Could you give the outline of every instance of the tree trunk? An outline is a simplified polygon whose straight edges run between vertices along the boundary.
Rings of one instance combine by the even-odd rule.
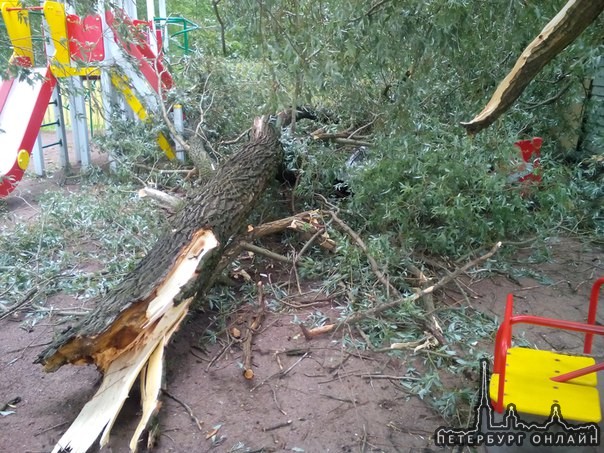
[[[231,236],[241,231],[245,221],[269,181],[275,174],[278,164],[283,157],[277,134],[266,118],[255,119],[252,140],[216,171],[208,183],[187,198],[182,209],[176,216],[171,230],[165,233],[138,265],[121,283],[98,302],[94,310],[76,326],[61,334],[38,358],[37,362],[43,364],[46,371],[54,371],[66,363],[94,363],[104,372],[114,358],[131,347],[133,343],[143,335],[149,321],[147,312],[149,305],[157,295],[158,290],[168,279],[183,251],[201,230],[211,231],[219,243],[218,248],[200,264],[203,272],[197,272],[194,278],[181,288],[175,299],[176,303],[205,290],[212,276],[213,268],[220,258],[221,252]]]
[[[142,410],[139,422],[130,441],[130,451],[137,451],[139,438],[161,406],[159,400],[163,372],[164,348],[185,317],[195,295],[203,292],[212,281],[215,269],[230,238],[241,231],[245,221],[282,160],[282,152],[277,133],[264,117],[255,119],[252,140],[216,171],[206,185],[188,197],[173,223],[173,228],[164,234],[137,267],[114,289],[98,302],[94,310],[77,326],[63,333],[37,358],[47,371],[54,371],[64,364],[94,363],[105,374],[100,387],[53,449],[53,453],[86,453],[98,437],[101,448],[107,444],[112,427],[138,376],[141,388]]]
[[[490,100],[481,113],[470,121],[461,123],[469,134],[475,134],[491,125],[495,120],[509,109],[535,76],[540,72],[542,68],[571,43],[593,22],[604,9],[604,0],[569,0],[562,10],[549,22],[541,32],[526,48],[517,61],[514,67],[501,82]]]

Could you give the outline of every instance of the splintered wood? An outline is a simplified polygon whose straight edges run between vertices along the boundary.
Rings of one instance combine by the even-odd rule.
[[[128,327],[137,334],[129,344],[109,350],[101,350],[94,357],[95,361],[104,371],[103,382],[94,396],[84,407],[76,419],[54,448],[53,453],[68,451],[72,453],[85,453],[100,435],[100,448],[107,444],[112,427],[136,379],[140,375],[142,410],[141,418],[129,444],[131,450],[136,452],[139,439],[152,417],[159,408],[159,396],[163,373],[164,349],[170,338],[185,317],[193,297],[186,299],[178,304],[174,304],[174,299],[184,285],[197,276],[197,268],[213,249],[218,246],[218,241],[211,230],[197,230],[189,244],[185,246],[165,279],[152,297],[140,304],[133,305],[130,309],[142,311],[142,315],[127,319],[136,319],[138,323]]]
[[[317,240],[319,246],[331,252],[335,252],[336,246],[334,240],[330,238],[323,223],[322,214],[320,210],[307,211],[285,218],[256,226],[248,225],[247,234],[242,240],[252,240],[261,238],[268,235],[281,232],[287,229],[296,231],[302,235],[304,239],[309,240],[316,232],[321,232]]]

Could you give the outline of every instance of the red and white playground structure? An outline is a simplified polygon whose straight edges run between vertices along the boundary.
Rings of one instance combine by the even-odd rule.
[[[105,127],[109,128],[113,107],[120,98],[140,120],[145,121],[158,107],[161,94],[172,87],[172,78],[158,57],[162,53],[157,44],[161,41],[161,30],[156,30],[153,18],[155,14],[154,0],[147,0],[148,21],[136,21],[136,3],[130,0],[125,0],[119,9],[106,9],[100,4],[98,13],[83,17],[72,14],[68,5],[54,1],[46,1],[39,6],[25,7],[17,0],[0,1],[0,10],[13,50],[11,62],[15,65],[30,69],[28,77],[0,80],[0,198],[8,195],[22,178],[32,155],[36,173],[42,175],[44,171],[42,148],[60,144],[61,163],[66,166],[68,159],[58,80],[68,87],[71,120],[76,160],[86,167],[91,159],[83,93],[83,78],[100,78],[101,82]],[[57,128],[58,142],[51,145],[43,146],[39,134],[43,119],[49,104],[54,105]],[[35,57],[30,15],[42,14],[42,34],[45,44],[45,55],[41,58]],[[170,159],[175,157],[171,141],[161,133],[156,141]],[[165,0],[160,0],[159,13],[165,17]],[[128,36],[122,35],[126,29]]]

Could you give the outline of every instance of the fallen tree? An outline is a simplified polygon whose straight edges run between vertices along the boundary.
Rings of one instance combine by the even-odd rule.
[[[514,67],[500,83],[490,100],[481,112],[470,121],[461,123],[469,134],[475,134],[488,127],[498,118],[509,109],[532,80],[543,68],[548,63],[578,37],[599,15],[604,9],[604,0],[569,0],[559,13],[549,22],[539,34],[526,48],[518,59]]]
[[[77,325],[59,335],[48,348],[41,353],[37,362],[43,364],[45,371],[51,372],[66,364],[95,364],[105,377],[94,397],[87,404],[53,451],[86,452],[99,436],[101,447],[107,443],[111,428],[136,378],[140,375],[142,405],[143,409],[140,422],[130,442],[130,450],[136,450],[139,437],[158,408],[158,399],[163,368],[163,347],[184,318],[195,295],[203,292],[211,283],[221,258],[232,237],[244,229],[245,221],[270,180],[275,174],[283,156],[277,133],[267,117],[255,119],[250,142],[220,166],[205,185],[188,196],[173,222],[172,229],[164,234],[138,265],[124,280],[97,303],[94,310]]]

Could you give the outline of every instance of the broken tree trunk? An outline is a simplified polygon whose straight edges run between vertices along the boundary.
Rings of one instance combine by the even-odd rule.
[[[594,21],[604,9],[604,0],[569,0],[563,8],[545,27],[541,32],[526,48],[517,61],[514,67],[501,82],[482,112],[470,121],[461,123],[469,134],[475,134],[491,125],[495,120],[509,109],[536,75],[540,72],[542,68],[571,43]]]
[[[84,408],[74,423],[56,446],[54,451],[85,452],[101,434],[101,446],[107,443],[110,430],[137,376],[141,374],[141,393],[143,400],[142,419],[129,446],[135,451],[139,436],[156,410],[162,372],[163,348],[186,314],[194,296],[202,293],[212,280],[214,269],[231,237],[245,228],[245,221],[276,170],[282,158],[282,152],[277,133],[265,117],[255,119],[251,141],[219,168],[205,185],[188,197],[175,219],[171,230],[165,233],[138,265],[121,283],[98,302],[94,310],[76,326],[61,334],[38,358],[38,362],[43,364],[46,371],[54,371],[66,363],[79,364],[94,363],[104,375],[104,380],[96,395]]]

